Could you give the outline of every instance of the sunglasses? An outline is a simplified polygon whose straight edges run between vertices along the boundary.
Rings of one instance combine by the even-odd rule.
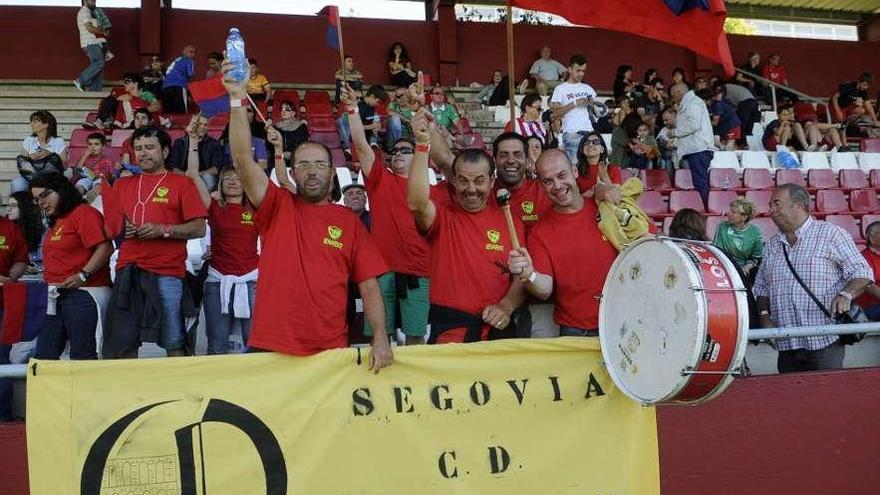
[[[409,155],[414,154],[414,149],[410,147],[400,147],[398,148],[394,148],[390,151],[390,155],[394,156],[398,154],[403,155]]]
[[[589,145],[593,145],[597,146],[602,144],[602,141],[598,139],[587,139],[585,142],[585,144]]]

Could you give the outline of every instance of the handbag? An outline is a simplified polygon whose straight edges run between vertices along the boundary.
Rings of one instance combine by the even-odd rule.
[[[857,303],[851,302],[849,311],[844,314],[834,315],[826,308],[805,283],[798,274],[792,264],[788,254],[787,249],[783,243],[783,251],[786,262],[791,272],[797,281],[815,303],[829,319],[833,319],[836,324],[864,323],[869,321],[868,317]],[[867,335],[864,333],[850,334],[839,335],[839,339],[842,345],[852,345],[862,340]]]

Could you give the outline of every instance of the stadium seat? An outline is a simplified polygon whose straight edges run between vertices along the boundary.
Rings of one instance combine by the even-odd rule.
[[[94,132],[100,132],[93,129],[83,129],[75,129],[72,131],[69,143],[69,146],[87,146],[88,136]]]
[[[849,233],[855,242],[860,243],[864,242],[856,220],[852,215],[843,215],[833,214],[825,217],[825,221],[843,228]]]
[[[737,193],[733,191],[710,191],[708,198],[708,211],[710,214],[723,215],[728,212],[730,203],[738,197]]]
[[[479,132],[474,132],[468,135],[463,135],[462,138],[465,138],[471,142],[465,146],[468,149],[482,149],[486,147],[486,145],[482,136]]]
[[[863,238],[868,239],[867,233],[867,229],[872,223],[880,221],[880,214],[865,214],[861,219],[861,233]]]
[[[856,153],[846,152],[833,152],[830,156],[830,163],[832,168],[836,170],[858,169],[859,167]]]
[[[695,190],[689,191],[673,191],[670,193],[669,208],[670,212],[674,213],[685,208],[690,208],[702,213],[706,213],[706,210],[699,192]]]
[[[830,169],[812,169],[808,171],[807,180],[807,184],[810,190],[830,189],[838,187],[835,172]],[[778,180],[778,173],[782,171],[777,171],[777,182]],[[863,175],[861,171],[856,171]]]
[[[347,162],[344,154],[342,150],[338,148],[334,148],[330,150],[331,152],[331,161],[335,167],[347,167]]]
[[[305,94],[305,103],[309,117],[316,115],[327,116],[332,117],[332,105],[329,94],[325,91],[307,91]]]
[[[132,135],[134,131],[129,129],[115,129],[111,137],[111,147],[121,147],[128,138]]]
[[[353,183],[352,175],[350,170],[344,167],[338,167],[334,170],[339,183],[340,189],[345,187]]]
[[[774,186],[774,182],[770,174],[770,170],[766,168],[751,168],[743,170],[743,183],[745,188],[750,189],[772,189]]]
[[[641,178],[645,186],[645,190],[653,190],[663,192],[668,192],[674,189],[670,181],[668,173],[662,169],[649,169],[641,171]]]
[[[105,147],[104,151],[104,155],[108,158],[114,163],[116,163],[120,161],[122,153],[122,148]]]
[[[731,168],[711,168],[709,171],[709,176],[710,188],[714,190],[721,190],[740,189],[742,186],[737,169]]]
[[[462,134],[470,134],[474,132],[471,127],[471,126],[470,122],[468,118],[462,117],[459,121],[460,128]]]
[[[784,151],[784,147],[778,146],[776,152],[771,153],[771,166],[774,168],[785,168],[779,164],[778,158],[781,151]],[[794,151],[789,149],[791,155],[800,166],[800,160],[798,156]]]
[[[736,169],[740,168],[740,163],[735,152],[731,151],[716,151],[710,164],[710,168],[732,168]]]
[[[861,151],[867,153],[880,153],[880,138],[873,138],[871,139],[863,139],[861,142]]]
[[[717,215],[711,215],[706,218],[706,232],[707,236],[710,240],[714,240],[718,226],[726,219],[725,216]]]
[[[843,191],[839,190],[821,190],[816,192],[816,214],[820,216],[830,214],[849,213],[849,205]]]
[[[778,113],[774,111],[763,111],[761,115],[761,125],[765,126],[773,121],[778,119]]]
[[[775,175],[776,186],[779,186],[790,183],[798,185],[803,187],[807,187],[807,184],[802,172],[800,169],[777,169]]]
[[[186,131],[183,129],[169,129],[167,132],[169,136],[171,139],[172,143],[178,139],[183,137],[186,135]]]
[[[880,153],[862,153],[859,157],[860,168],[865,171],[877,169],[880,169]]]
[[[765,152],[761,138],[763,131],[762,129],[760,132],[756,132],[755,134],[746,136],[747,147],[749,151]],[[760,124],[756,123],[755,126],[756,128],[760,128]]]
[[[756,218],[752,221],[759,229],[761,231],[763,240],[766,242],[772,237],[779,232],[778,228],[771,218],[767,217],[759,217],[761,218]]]
[[[859,169],[844,169],[839,172],[840,184],[841,188],[849,190],[869,188],[870,187],[865,172]]]
[[[744,151],[741,157],[741,165],[743,169],[761,168],[766,169],[770,169],[770,162],[765,152],[761,151]]]
[[[850,211],[851,211],[858,215],[863,215],[867,213],[876,213],[880,214],[880,199],[878,199],[877,192],[871,189],[863,189],[859,190],[853,190],[850,195]]]
[[[67,147],[68,153],[68,163],[73,164],[79,163],[80,158],[85,154],[87,150],[87,146],[71,146],[73,145]]]
[[[755,205],[756,216],[764,216],[768,215],[770,209],[769,204],[772,193],[772,190],[766,189],[768,190],[747,190],[744,197]]]
[[[336,132],[310,132],[310,139],[317,142],[321,143],[332,149],[336,148],[340,148],[340,141],[339,137]]]
[[[332,116],[324,115],[314,115],[310,114],[307,120],[307,124],[309,132],[337,132],[336,120]]]
[[[801,162],[802,168],[806,170],[811,169],[826,169],[831,167],[826,152],[803,152],[801,156]]]
[[[669,236],[669,232],[670,228],[673,218],[672,216],[668,216],[663,219],[662,229],[662,233]]]
[[[675,169],[674,185],[676,189],[681,190],[690,190],[694,189],[691,171],[687,169]]]
[[[667,204],[664,202],[663,197],[658,191],[644,191],[639,200],[639,206],[644,210],[647,215],[654,217],[668,216],[669,212]]]

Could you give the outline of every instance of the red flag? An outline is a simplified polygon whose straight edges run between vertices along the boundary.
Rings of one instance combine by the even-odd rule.
[[[727,12],[722,0],[508,0],[510,5],[525,9],[556,14],[575,24],[584,25],[616,31],[631,33],[685,47],[700,55],[722,64],[726,73],[730,76],[735,72],[726,35],[723,28]]]

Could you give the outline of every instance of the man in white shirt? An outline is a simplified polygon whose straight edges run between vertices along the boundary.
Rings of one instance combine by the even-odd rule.
[[[535,79],[536,87],[538,94],[542,96],[548,95],[560,82],[566,71],[566,67],[556,60],[551,58],[551,50],[548,46],[544,46],[541,50],[539,59],[534,62],[531,67],[529,73],[531,78]],[[523,94],[528,85],[529,81],[528,78],[523,80],[519,87],[519,92]]]
[[[568,79],[563,83],[556,86],[550,101],[554,119],[562,119],[562,142],[565,153],[573,163],[577,163],[577,148],[582,137],[581,133],[591,132],[593,128],[588,108],[592,103],[597,94],[593,88],[583,82],[586,66],[586,60],[583,54],[576,54],[570,58],[568,70]]]
[[[90,64],[73,82],[79,91],[101,91],[103,86],[103,72],[105,61],[102,45],[106,42],[105,33],[98,28],[92,11],[95,7],[96,0],[82,0],[82,6],[77,13],[77,24],[79,31],[80,43],[81,47],[89,58]]]
[[[673,100],[678,106],[678,112],[675,123],[675,128],[668,133],[669,138],[676,138],[678,160],[686,162],[691,172],[694,186],[699,192],[704,203],[707,203],[709,188],[709,179],[708,175],[709,165],[714,155],[714,136],[710,116],[705,102],[684,84],[680,83],[671,87],[671,95]]]

